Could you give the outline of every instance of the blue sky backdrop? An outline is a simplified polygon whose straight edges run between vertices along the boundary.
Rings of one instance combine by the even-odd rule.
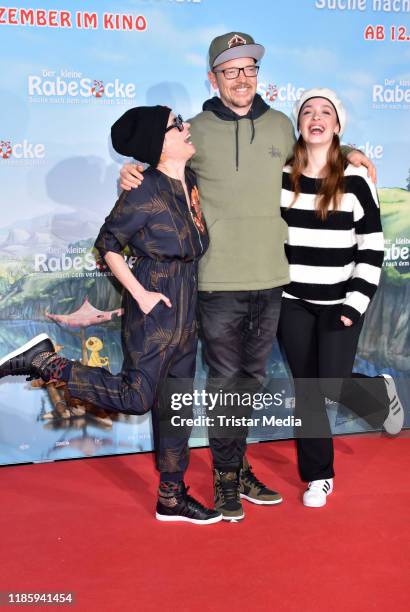
[[[372,97],[373,86],[391,79],[404,93],[410,89],[410,41],[364,41],[363,31],[368,24],[383,24],[388,35],[391,25],[406,26],[410,35],[409,13],[376,12],[372,10],[373,0],[367,0],[365,11],[331,10],[316,7],[330,4],[322,0],[252,0],[204,0],[200,2],[171,0],[144,0],[77,2],[56,0],[51,2],[15,2],[2,4],[14,7],[93,11],[98,13],[100,22],[98,30],[60,29],[0,25],[2,53],[0,61],[0,140],[45,144],[45,155],[37,164],[30,160],[0,159],[1,197],[11,205],[0,221],[0,231],[25,218],[57,212],[69,212],[78,205],[72,199],[80,198],[82,206],[87,207],[87,197],[92,209],[102,218],[111,207],[116,193],[115,180],[122,160],[111,151],[109,140],[109,129],[114,120],[131,105],[167,103],[187,117],[199,111],[203,102],[210,94],[206,76],[206,52],[213,36],[232,30],[245,31],[267,47],[259,78],[262,94],[269,84],[290,88],[328,86],[337,91],[347,107],[349,120],[344,140],[358,145],[383,146],[383,156],[377,161],[380,187],[404,187],[410,164],[410,102],[397,108],[374,109]],[[80,72],[84,76],[107,83],[115,80],[135,84],[135,96],[126,105],[93,98],[89,104],[45,103],[38,99],[29,100],[28,81],[29,75],[39,75],[46,69],[60,73],[62,69]],[[103,12],[143,14],[149,23],[146,32],[103,31],[101,23]],[[275,100],[272,106],[289,114],[292,100]],[[61,189],[55,188],[55,180],[61,183]]]

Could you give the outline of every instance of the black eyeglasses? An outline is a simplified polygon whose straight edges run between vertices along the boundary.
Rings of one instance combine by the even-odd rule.
[[[177,128],[179,132],[182,132],[184,128],[184,121],[181,115],[177,115],[174,119],[173,124],[167,127],[165,131],[165,133],[174,128]]]
[[[255,65],[250,65],[242,68],[234,67],[221,70],[214,70],[214,73],[223,73],[224,77],[229,80],[238,78],[242,70],[245,77],[256,77],[259,70],[259,66]]]

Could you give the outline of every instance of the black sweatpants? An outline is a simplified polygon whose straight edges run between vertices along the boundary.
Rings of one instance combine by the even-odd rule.
[[[254,392],[263,382],[266,372],[267,361],[276,335],[279,316],[282,287],[258,291],[215,291],[198,293],[198,311],[199,331],[203,346],[204,359],[209,368],[208,385],[208,392],[223,390],[235,391],[236,386]],[[214,467],[223,471],[236,471],[241,467],[246,447],[247,427],[238,428],[228,437],[213,436],[212,428],[208,432]]]
[[[342,403],[360,417],[365,419],[373,428],[380,428],[387,416],[389,403],[385,383],[382,377],[371,378],[363,375],[351,374],[364,317],[348,328],[340,321],[341,305],[322,305],[312,304],[303,300],[284,298],[282,302],[279,330],[280,342],[288,361],[295,383],[296,406],[295,417],[302,419],[302,427],[295,433],[296,437],[299,470],[302,480],[307,481],[334,477],[333,460],[333,443],[326,409],[325,398]]]

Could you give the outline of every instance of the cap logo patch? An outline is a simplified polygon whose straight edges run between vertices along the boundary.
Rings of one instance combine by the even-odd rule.
[[[228,42],[228,48],[230,48],[242,45],[246,45],[247,43],[246,39],[245,39],[239,35],[235,34]]]

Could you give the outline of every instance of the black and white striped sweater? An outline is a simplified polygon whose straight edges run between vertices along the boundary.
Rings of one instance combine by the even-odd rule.
[[[315,199],[320,181],[313,178],[301,177],[301,193],[296,202],[290,207],[293,197],[290,180],[290,166],[284,167],[281,203],[281,213],[288,226],[288,240],[285,247],[290,267],[290,284],[284,288],[284,297],[303,299],[313,303],[329,305],[343,303],[342,314],[356,322],[365,311],[377,288],[384,255],[384,244],[377,193],[374,185],[367,176],[367,169],[348,165],[345,171],[344,192],[339,210],[330,212],[326,220],[322,221],[315,212]]]

